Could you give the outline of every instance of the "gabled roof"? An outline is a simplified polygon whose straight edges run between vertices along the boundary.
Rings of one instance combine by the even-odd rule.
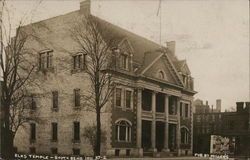
[[[105,32],[101,32],[104,39],[104,40],[109,41],[111,40],[111,38],[115,40],[114,43],[114,45],[118,45],[122,40],[126,38],[130,43],[134,51],[133,60],[139,63],[143,63],[144,57],[144,53],[154,51],[160,48],[161,46],[158,44],[152,41],[140,36],[133,33],[115,25],[108,22],[97,17],[94,18],[100,23],[100,29],[105,30]]]

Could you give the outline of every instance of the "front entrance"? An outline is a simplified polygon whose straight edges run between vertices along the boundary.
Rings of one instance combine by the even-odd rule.
[[[165,129],[164,131],[165,127],[165,123],[160,121],[156,121],[156,147],[158,152],[161,152],[164,147],[164,139],[165,141],[164,137],[165,139],[164,133],[165,135]]]
[[[169,148],[171,152],[174,152],[176,148],[176,131],[177,125],[175,124],[169,124],[169,142],[168,140],[169,144]]]
[[[142,121],[142,137],[141,135],[142,139],[142,145],[143,151],[149,151],[151,147],[151,129],[152,123],[151,121],[143,120]]]

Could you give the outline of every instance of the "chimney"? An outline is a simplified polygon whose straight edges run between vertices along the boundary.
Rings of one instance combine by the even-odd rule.
[[[216,108],[217,112],[221,112],[221,99],[217,99],[216,102]]]
[[[244,107],[244,102],[236,102],[237,113],[238,112],[242,112]]]
[[[246,111],[249,111],[250,113],[250,102],[245,102],[246,108],[245,106]]]
[[[80,2],[80,12],[84,14],[85,15],[90,15],[91,10],[90,12],[91,4],[90,0],[86,0],[82,2]]]
[[[169,51],[173,54],[175,54],[175,41],[168,41],[170,42],[166,42],[167,48],[168,50],[169,48]]]

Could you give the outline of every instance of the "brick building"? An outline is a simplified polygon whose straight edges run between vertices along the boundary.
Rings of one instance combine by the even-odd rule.
[[[209,154],[211,151],[211,137],[213,135],[225,137],[234,141],[234,146],[232,150],[232,155],[237,156],[249,156],[250,154],[250,116],[250,103],[246,102],[244,107],[244,102],[236,102],[236,112],[198,112],[194,113],[194,153],[204,153]],[[221,101],[216,103],[220,105]]]
[[[103,20],[95,18],[111,32],[116,41],[119,55],[117,60],[118,69],[112,71],[114,81],[119,84],[109,101],[104,108],[106,112],[102,114],[102,130],[106,132],[106,142],[102,144],[102,152],[104,155],[117,156],[142,156],[146,154],[154,156],[179,155],[188,155],[192,154],[193,131],[192,122],[192,106],[193,96],[196,92],[193,89],[193,79],[185,61],[178,60],[175,54],[175,42],[168,42],[166,47],[162,46]],[[70,35],[69,30],[72,23],[84,14],[90,14],[90,1],[85,1],[81,3],[80,10],[25,26],[24,29],[29,32],[35,30],[39,41],[32,39],[28,40],[26,47],[34,49],[35,58],[30,60],[38,66],[35,74],[41,81],[40,88],[31,89],[31,99],[34,109],[30,116],[35,116],[41,118],[40,123],[33,122],[19,130],[15,138],[15,142],[18,152],[25,153],[56,154],[69,154],[93,155],[91,147],[89,143],[82,135],[84,128],[95,123],[95,113],[83,110],[84,103],[81,98],[89,84],[88,76],[81,67],[86,60],[88,55],[84,55],[78,52],[77,46]],[[110,35],[102,35],[104,40],[108,39]]]

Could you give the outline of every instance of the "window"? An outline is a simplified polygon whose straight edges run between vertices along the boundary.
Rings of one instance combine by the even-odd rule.
[[[36,108],[36,103],[34,99],[34,95],[31,95],[30,106],[31,110],[35,110]]]
[[[30,126],[30,131],[31,135],[30,133],[30,139],[31,141],[35,141],[36,139],[36,124],[35,123],[31,123]]]
[[[80,107],[80,89],[74,89],[74,96],[75,102],[74,100],[75,104],[75,107]]]
[[[130,142],[131,138],[131,125],[126,121],[122,120],[118,122],[117,122],[115,126],[116,128],[116,139],[117,141],[121,141]]]
[[[47,51],[45,51],[40,53],[39,56],[39,69],[41,70],[51,68],[53,67],[53,61],[52,63],[53,59],[53,51],[51,50]]]
[[[73,56],[73,69],[85,69],[86,65],[86,54],[79,53],[79,54]]]
[[[183,108],[183,104],[184,103],[180,102],[180,117],[184,116],[183,115],[182,112]]]
[[[126,108],[131,108],[131,104],[132,92],[127,90],[126,93]]]
[[[162,114],[165,110],[165,95],[161,93],[156,93],[156,112],[161,112]]]
[[[119,156],[120,154],[120,150],[119,149],[115,149],[115,156]]]
[[[130,149],[126,149],[126,156],[130,156]]]
[[[52,97],[53,100],[53,109],[58,109],[58,91],[53,91],[52,94],[53,99]]]
[[[165,75],[163,71],[159,71],[158,74],[158,78],[160,79],[164,79],[165,77]]]
[[[36,148],[34,147],[30,147],[30,152],[31,154],[35,154],[36,152]]]
[[[122,68],[127,70],[128,68],[128,55],[124,54],[122,54],[121,57],[121,66]]]
[[[249,123],[247,119],[244,124],[244,129],[247,130],[248,128],[248,126],[250,122]]]
[[[169,114],[172,115],[176,115],[177,110],[176,103],[177,105],[177,101],[176,97],[170,96],[169,99]]]
[[[80,155],[80,149],[78,148],[73,148],[73,155]]]
[[[188,104],[185,104],[185,116],[186,118],[189,117],[189,108]]]
[[[80,122],[74,122],[74,141],[79,141],[80,139]]]
[[[196,116],[196,121],[199,122],[201,122],[201,116],[199,115]]]
[[[51,148],[51,153],[54,154],[58,154],[58,149],[56,148]]]
[[[121,106],[121,96],[122,90],[120,88],[116,88],[116,106],[122,107]]]
[[[185,128],[181,128],[181,143],[184,144],[188,144],[189,142],[189,134],[187,129]]]
[[[58,127],[57,123],[52,123],[52,141],[57,141],[58,137]]]
[[[229,129],[234,129],[234,121],[229,121]]]
[[[146,90],[142,90],[142,109],[146,111],[151,111],[152,107],[152,91],[145,89]]]

